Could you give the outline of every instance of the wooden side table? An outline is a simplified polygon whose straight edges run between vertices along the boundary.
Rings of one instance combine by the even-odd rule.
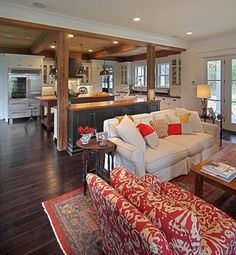
[[[80,140],[76,140],[76,144],[79,148],[83,149],[82,153],[83,171],[83,177],[84,195],[86,195],[86,191],[87,187],[86,177],[88,172],[92,171],[92,168],[90,171],[88,168],[88,163],[91,152],[94,152],[96,157],[95,167],[95,171],[97,175],[104,178],[104,176],[102,176],[104,171],[106,171],[104,168],[105,159],[105,155],[107,155],[108,159],[107,165],[108,167],[107,172],[108,176],[105,181],[109,181],[110,177],[110,172],[114,167],[114,155],[116,148],[116,144],[110,141],[107,141],[107,146],[101,147],[99,143],[98,142],[97,143],[95,138],[92,138],[88,144],[82,144]]]

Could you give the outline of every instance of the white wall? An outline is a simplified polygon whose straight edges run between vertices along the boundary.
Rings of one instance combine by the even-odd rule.
[[[4,99],[3,94],[3,59],[2,55],[4,54],[0,54],[0,119],[3,119],[4,117],[4,108],[3,97]]]
[[[221,35],[210,38],[192,43],[188,45],[187,51],[182,53],[182,74],[181,97],[181,102],[182,106],[192,110],[196,109],[200,110],[200,99],[196,99],[196,88],[198,83],[206,82],[203,77],[204,69],[203,63],[205,58],[219,56],[236,55],[236,35],[234,34],[225,35]],[[192,81],[195,81],[195,85],[192,84]]]

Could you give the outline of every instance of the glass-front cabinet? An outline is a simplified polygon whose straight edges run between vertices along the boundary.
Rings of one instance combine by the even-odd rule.
[[[171,57],[171,85],[181,85],[181,56],[179,55],[175,55]]]

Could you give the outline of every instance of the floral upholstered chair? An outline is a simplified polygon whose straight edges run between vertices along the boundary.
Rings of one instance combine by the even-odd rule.
[[[103,250],[106,255],[155,255],[168,255],[173,254],[167,242],[163,233],[157,228],[138,210],[128,201],[110,186],[97,176],[93,174],[87,174],[87,180],[88,186],[100,224],[103,242]]]
[[[236,255],[236,221],[226,214],[212,205],[181,188],[168,182],[161,183],[155,175],[148,174],[140,178],[136,177],[123,167],[116,167],[111,174],[111,185],[122,195],[128,200],[144,215],[160,230],[164,233],[170,247],[174,254],[185,255]]]

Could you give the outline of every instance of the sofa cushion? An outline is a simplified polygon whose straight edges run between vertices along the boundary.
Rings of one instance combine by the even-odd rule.
[[[132,115],[133,119],[135,125],[138,125],[140,123],[144,123],[149,124],[150,120],[151,120],[150,115],[151,114],[144,113],[142,114],[138,114]]]
[[[165,137],[168,136],[168,125],[166,120],[165,119],[162,119],[158,120],[152,120],[151,119],[150,124],[152,127],[156,132],[159,138]]]
[[[168,124],[168,135],[181,135],[182,133],[182,127],[180,123],[176,123],[174,124]]]
[[[167,255],[165,254],[171,255],[172,252],[163,233],[154,226],[151,221],[146,218],[140,211],[110,186],[97,176],[89,173],[87,176],[88,187],[90,192],[100,225],[103,242],[103,251],[107,254],[118,255],[123,254],[132,255],[134,250],[138,254]]]
[[[138,129],[139,127],[139,130],[147,144],[154,149],[158,146],[158,136],[154,129],[149,125],[144,123],[139,123],[137,126]]]
[[[192,211],[181,207],[178,203],[166,196],[161,195],[158,193],[146,188],[146,186],[144,182],[131,174],[126,174],[127,170],[123,169],[114,169],[111,174],[111,185],[135,206],[155,224],[158,228],[164,232],[170,246],[173,250],[175,254],[201,254],[202,250],[202,240],[199,229],[200,229],[199,223]]]
[[[216,251],[219,251],[218,254],[236,254],[236,221],[226,214],[212,205],[200,199],[194,195],[190,192],[179,187],[171,183],[167,182],[162,182],[162,193],[167,196],[172,198],[179,203],[182,207],[193,211],[200,223],[200,229],[202,234],[203,242],[203,254],[216,254]]]
[[[198,113],[197,111],[189,111],[184,108],[176,108],[176,110],[177,116],[188,113],[191,113],[190,119],[190,123],[192,130],[195,134],[195,132],[200,132],[204,133],[204,129]]]
[[[136,127],[133,122],[129,119],[127,115],[124,116],[124,117],[119,124],[119,125],[116,126],[116,130],[119,136],[125,141],[133,145],[138,148],[144,153],[146,148],[146,144],[142,136],[138,130],[137,131]]]
[[[186,149],[182,147],[175,143],[173,143],[169,141],[165,139],[159,139],[159,145],[156,150],[151,149],[153,148],[147,147],[144,155],[145,165],[146,170],[151,173],[155,170],[155,171],[163,169],[176,163],[187,157],[187,153]]]
[[[171,115],[176,116],[176,110],[174,109],[170,109],[168,110],[164,110],[151,112],[150,114],[151,120],[166,119],[166,114],[170,114]]]
[[[187,156],[191,157],[192,156],[201,152],[202,151],[202,147],[199,142],[198,138],[199,136],[195,134],[191,134],[193,135],[180,135],[182,136],[177,135],[169,136],[165,138],[164,139],[168,141],[178,145],[186,149],[187,151]]]

